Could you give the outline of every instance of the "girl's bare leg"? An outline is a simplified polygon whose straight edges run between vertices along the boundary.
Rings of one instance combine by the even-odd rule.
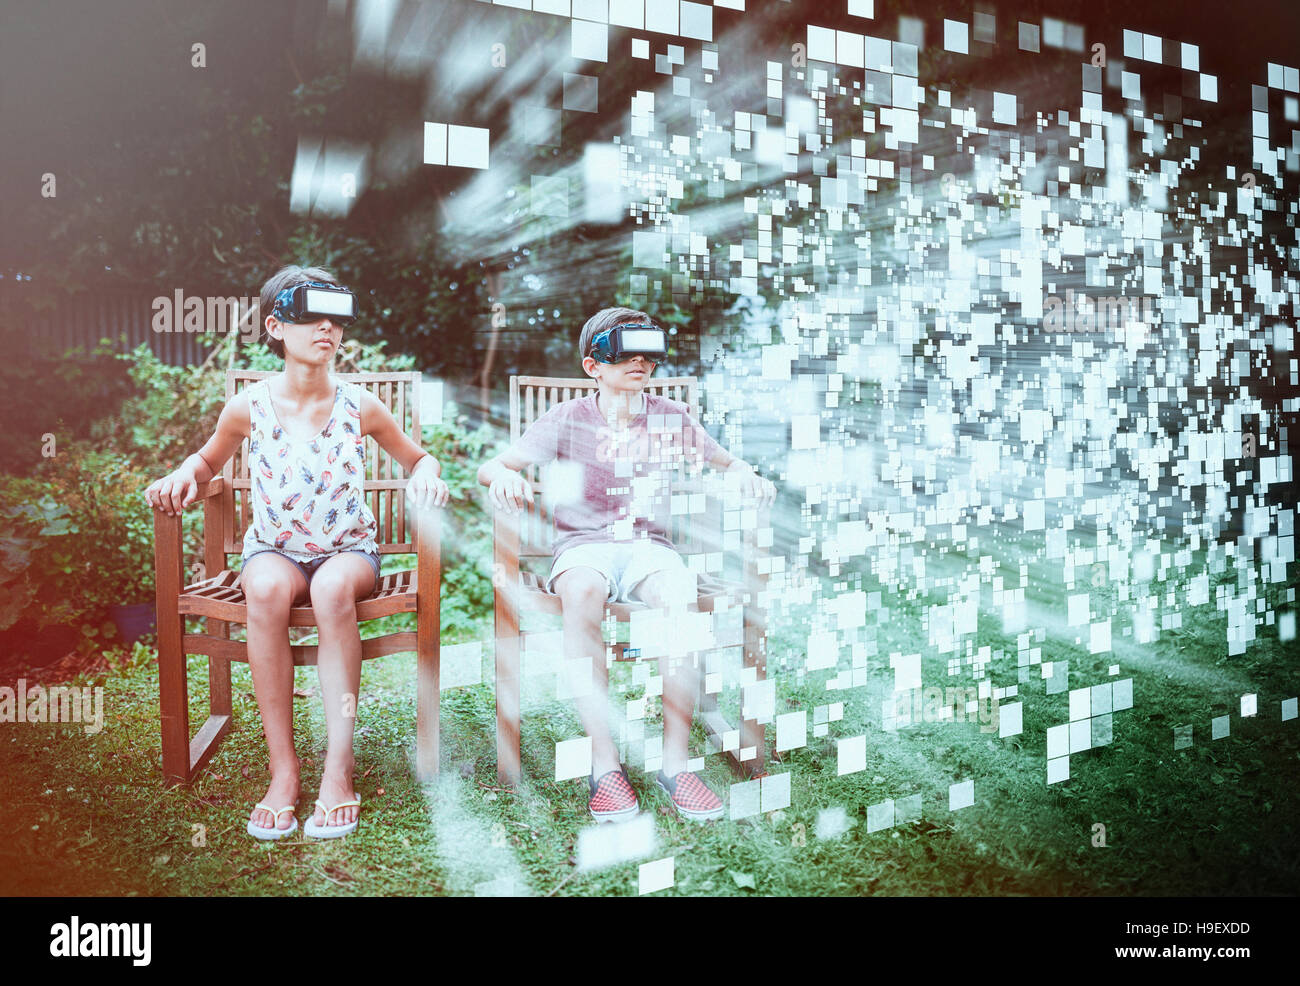
[[[299,796],[299,761],[294,747],[292,727],[293,667],[288,636],[289,611],[294,601],[307,592],[307,584],[302,572],[291,562],[272,552],[263,552],[248,559],[240,575],[247,606],[247,653],[254,689],[268,748],[271,784],[262,801],[275,809],[296,804]],[[256,808],[249,818],[259,827],[288,829],[292,822],[292,813],[281,814],[277,823],[270,812]]]
[[[323,563],[313,576],[310,587],[310,597],[319,632],[318,671],[327,728],[327,752],[318,799],[330,807],[356,798],[353,784],[354,756],[353,745],[361,670],[361,642],[355,604],[373,591],[376,576],[369,562],[358,554],[344,552]],[[317,825],[345,825],[357,820],[359,809],[354,806],[333,811],[328,819],[318,807],[314,810]]]

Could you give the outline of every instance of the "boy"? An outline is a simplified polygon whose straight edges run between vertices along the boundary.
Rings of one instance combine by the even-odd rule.
[[[592,667],[592,689],[575,688],[578,714],[592,745],[589,810],[597,822],[623,820],[638,812],[636,796],[618,757],[606,718],[607,671],[601,625],[606,601],[641,602],[660,609],[681,613],[696,597],[696,580],[667,538],[667,482],[672,464],[707,464],[734,474],[743,494],[771,504],[776,488],[716,443],[679,402],[643,393],[649,378],[666,353],[667,335],[642,311],[607,307],[590,318],[582,329],[578,347],[584,372],[598,382],[596,394],[556,404],[538,419],[508,451],[479,467],[478,478],[496,508],[515,512],[534,500],[532,488],[519,469],[556,460],[571,472],[570,495],[551,496],[556,529],[553,566],[546,587],[562,599],[563,636],[567,667]],[[663,763],[656,779],[683,818],[702,821],[723,815],[721,800],[694,774],[686,771],[688,733],[698,687],[698,672],[689,661],[670,662],[663,679]]]
[[[370,435],[409,473],[408,497],[444,507],[449,495],[437,461],[409,438],[384,404],[357,384],[338,381],[331,371],[344,327],[356,318],[355,297],[324,269],[287,266],[271,277],[262,288],[260,302],[271,351],[285,360],[284,372],[246,387],[222,409],[214,436],[176,471],[150,485],[144,496],[156,509],[174,515],[185,508],[247,438],[253,485],[253,521],[245,533],[240,580],[246,599],[248,660],[269,753],[270,788],[250,815],[246,831],[257,840],[277,840],[296,832],[295,805],[299,796],[299,761],[294,748],[292,718],[294,672],[287,632],[291,606],[310,600],[319,632],[318,669],[329,741],[315,815],[304,824],[304,833],[315,838],[337,838],[357,829],[360,805],[353,786],[354,702],[359,693],[361,649],[355,602],[371,595],[380,572],[375,520],[362,495],[366,458],[364,437]]]

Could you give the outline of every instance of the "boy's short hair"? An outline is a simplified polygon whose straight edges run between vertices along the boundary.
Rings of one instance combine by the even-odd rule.
[[[338,285],[338,280],[333,274],[322,268],[288,265],[283,267],[268,279],[261,289],[259,314],[264,323],[266,316],[272,314],[276,297],[285,288],[310,281],[318,281]],[[285,355],[282,341],[268,334],[266,341],[269,350],[282,359]]]
[[[640,322],[658,325],[651,316],[644,312],[623,307],[610,307],[599,311],[588,319],[581,330],[579,342],[579,355],[582,360],[591,354],[592,342],[597,335],[619,324]]]

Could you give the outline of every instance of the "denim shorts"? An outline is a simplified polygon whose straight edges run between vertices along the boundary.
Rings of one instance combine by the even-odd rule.
[[[248,561],[260,554],[269,553],[276,554],[295,565],[302,572],[309,588],[314,574],[327,560],[343,553],[354,553],[361,554],[370,564],[373,569],[377,586],[380,573],[380,560],[378,555],[372,552],[356,550],[351,550],[326,554],[305,562],[300,562],[272,548],[254,552],[243,559],[243,566],[247,565]]]

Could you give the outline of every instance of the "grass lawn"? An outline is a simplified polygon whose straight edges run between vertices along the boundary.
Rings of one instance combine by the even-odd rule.
[[[628,770],[653,821],[656,844],[640,858],[593,870],[578,869],[578,836],[591,827],[583,781],[554,782],[554,742],[580,736],[576,714],[554,694],[553,674],[525,679],[523,738],[524,784],[514,793],[496,786],[490,652],[485,646],[483,683],[443,691],[442,780],[423,788],[413,776],[414,656],[397,654],[365,665],[357,743],[357,792],[363,803],[360,831],[342,841],[257,843],[244,832],[248,813],[267,787],[266,756],[247,666],[235,665],[235,729],[192,789],[166,788],[161,778],[155,655],[142,645],[110,670],[73,682],[104,687],[105,726],[92,736],[77,724],[0,724],[0,769],[6,793],[0,808],[0,893],[47,895],[416,895],[429,894],[636,895],[640,863],[673,856],[674,885],[661,893],[688,895],[1202,895],[1293,894],[1299,891],[1300,721],[1281,721],[1281,702],[1300,692],[1295,642],[1281,643],[1270,625],[1240,657],[1227,658],[1225,613],[1215,608],[1181,606],[1182,624],[1151,645],[1135,645],[1116,619],[1112,652],[1090,655],[1086,628],[1064,627],[1063,589],[1043,590],[1028,619],[1041,661],[1068,661],[1069,689],[1131,678],[1133,708],[1114,713],[1111,743],[1070,756],[1070,779],[1047,784],[1047,729],[1070,721],[1067,693],[1047,694],[1039,664],[1020,665],[1018,634],[1003,634],[1001,613],[982,610],[971,656],[990,648],[986,673],[998,687],[1017,686],[1024,730],[1004,739],[972,722],[925,722],[883,729],[881,706],[895,685],[889,655],[921,653],[926,684],[975,684],[969,660],[948,678],[948,660],[966,653],[939,654],[928,642],[926,597],[890,594],[858,631],[857,682],[828,692],[832,671],[802,671],[808,633],[827,622],[813,605],[793,602],[773,618],[768,664],[778,680],[776,713],[808,710],[807,742],[769,769],[790,774],[789,808],[701,826],[677,820],[635,755]],[[314,668],[296,671],[295,729],[304,763],[300,819],[317,794],[325,733]],[[866,737],[866,769],[838,776],[837,739]],[[631,665],[619,664],[612,685],[621,700],[643,695]],[[190,662],[192,713],[206,707],[203,657]],[[897,823],[869,832],[868,809],[893,799]],[[950,785],[973,781],[973,805],[949,811]],[[843,717],[814,736],[817,707],[841,702]],[[707,759],[705,777],[720,791],[731,781],[720,756]],[[1030,573],[1030,586],[1051,586],[1061,576],[1045,566]],[[1211,718],[1229,716],[1230,736],[1211,741]],[[1193,745],[1174,750],[1174,728],[1191,724]],[[1258,715],[1241,717],[1240,697],[1258,695]],[[1270,603],[1293,608],[1282,587],[1270,589]],[[647,714],[646,734],[655,734],[656,699]]]

